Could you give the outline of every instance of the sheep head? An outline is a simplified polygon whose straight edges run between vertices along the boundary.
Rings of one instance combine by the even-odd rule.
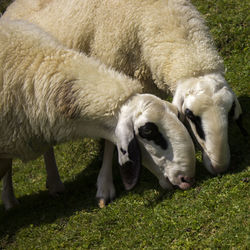
[[[231,115],[236,121],[242,112],[240,105],[236,97],[226,82],[223,76],[219,74],[210,74],[208,75],[196,78],[192,78],[179,83],[174,96],[173,102],[178,108],[181,113],[182,119],[189,130],[192,136],[202,150],[204,164],[208,171],[213,174],[223,173],[228,169],[230,161],[230,151],[228,143],[228,117]]]
[[[130,190],[137,182],[139,175],[139,170],[140,158],[144,164],[159,180],[160,185],[164,188],[172,188],[172,185],[177,185],[182,189],[186,189],[190,188],[194,181],[195,167],[195,155],[193,143],[186,129],[178,118],[178,111],[175,106],[152,95],[146,94],[137,94],[122,106],[116,130],[117,144],[119,162],[121,166],[121,173],[125,187]]]

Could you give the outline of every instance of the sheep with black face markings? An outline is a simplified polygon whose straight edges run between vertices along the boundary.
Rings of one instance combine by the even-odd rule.
[[[191,188],[195,171],[195,160],[193,143],[183,124],[179,121],[177,107],[150,94],[139,94],[142,90],[141,84],[137,81],[110,69],[95,60],[61,45],[51,36],[36,26],[23,21],[0,20],[0,148],[0,178],[4,177],[3,193],[2,197],[6,209],[13,207],[17,203],[13,191],[12,186],[5,183],[11,176],[12,158],[19,158],[25,161],[34,159],[45,152],[52,145],[87,136],[104,138],[117,145],[121,173],[125,187],[129,190],[134,187],[138,179],[140,170],[141,160],[147,168],[155,174],[163,188],[171,188],[172,184],[184,189]],[[116,195],[110,170],[103,167],[99,175],[97,196],[105,203]]]
[[[221,173],[227,170],[230,160],[227,129],[228,125],[228,113],[232,109],[234,119],[240,121],[241,108],[237,99],[224,78],[224,65],[213,44],[212,39],[202,17],[194,7],[189,0],[146,0],[142,1],[126,0],[121,1],[109,0],[16,0],[7,10],[4,16],[29,20],[37,24],[53,35],[68,47],[80,50],[99,59],[103,63],[140,80],[144,87],[144,92],[153,93],[158,93],[159,90],[165,93],[171,92],[174,97],[173,102],[178,108],[182,116],[188,123],[196,140],[201,147],[203,152],[204,164],[209,171],[214,174]]]

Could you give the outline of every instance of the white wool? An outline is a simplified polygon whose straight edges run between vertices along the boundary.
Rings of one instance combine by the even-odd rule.
[[[145,91],[150,91],[153,78],[159,89],[166,91],[170,88],[174,90],[178,80],[191,77],[198,76],[213,72],[223,72],[223,62],[213,46],[213,42],[201,16],[188,0],[153,0],[139,1],[129,0],[125,1],[105,0],[16,0],[7,10],[3,17],[25,19],[37,24],[52,34],[64,44],[71,48],[77,49],[98,58],[104,63],[128,75],[142,80],[145,85]]]
[[[48,146],[85,135],[78,134],[81,128],[76,127],[84,122],[87,124],[94,121],[97,128],[100,124],[108,126],[114,119],[118,119],[118,113],[121,105],[136,93],[141,93],[141,85],[125,76],[105,67],[98,62],[79,53],[61,46],[49,35],[33,25],[19,21],[7,21],[1,20],[0,25],[0,92],[1,96],[0,103],[0,157],[18,157],[24,160],[28,160],[36,157],[46,150]],[[86,127],[86,136],[91,136],[90,132]],[[96,136],[100,136],[97,129]]]

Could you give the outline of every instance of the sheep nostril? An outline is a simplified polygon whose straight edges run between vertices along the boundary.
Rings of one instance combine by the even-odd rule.
[[[193,178],[186,176],[180,176],[180,178],[181,182],[186,183],[193,184],[195,182],[194,178]]]
[[[184,177],[182,177],[180,178],[181,182],[187,182]]]

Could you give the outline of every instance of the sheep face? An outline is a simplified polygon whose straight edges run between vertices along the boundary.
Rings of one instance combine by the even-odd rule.
[[[142,95],[137,95],[130,101],[122,107],[116,131],[116,135],[118,138],[117,148],[118,147],[119,162],[122,167],[121,175],[126,177],[128,183],[131,178],[135,180],[132,185],[124,185],[131,189],[137,181],[138,175],[135,179],[134,174],[139,175],[139,171],[130,169],[137,169],[131,164],[138,165],[140,160],[159,180],[160,185],[164,188],[172,188],[172,185],[176,185],[183,189],[189,189],[193,183],[195,172],[195,155],[193,143],[185,127],[178,119],[178,112],[175,106],[151,95],[144,94]],[[142,155],[136,158],[132,154],[132,150],[134,155]]]
[[[229,114],[233,115],[234,119],[238,118],[241,112],[240,106],[235,96],[222,76],[213,74],[203,77],[187,80],[185,83],[178,87],[174,98],[173,103],[177,105],[182,114],[186,124],[195,140],[201,148],[203,152],[203,158],[204,164],[210,173],[215,174],[221,173],[227,170],[230,162],[230,152],[228,142],[228,118]]]

